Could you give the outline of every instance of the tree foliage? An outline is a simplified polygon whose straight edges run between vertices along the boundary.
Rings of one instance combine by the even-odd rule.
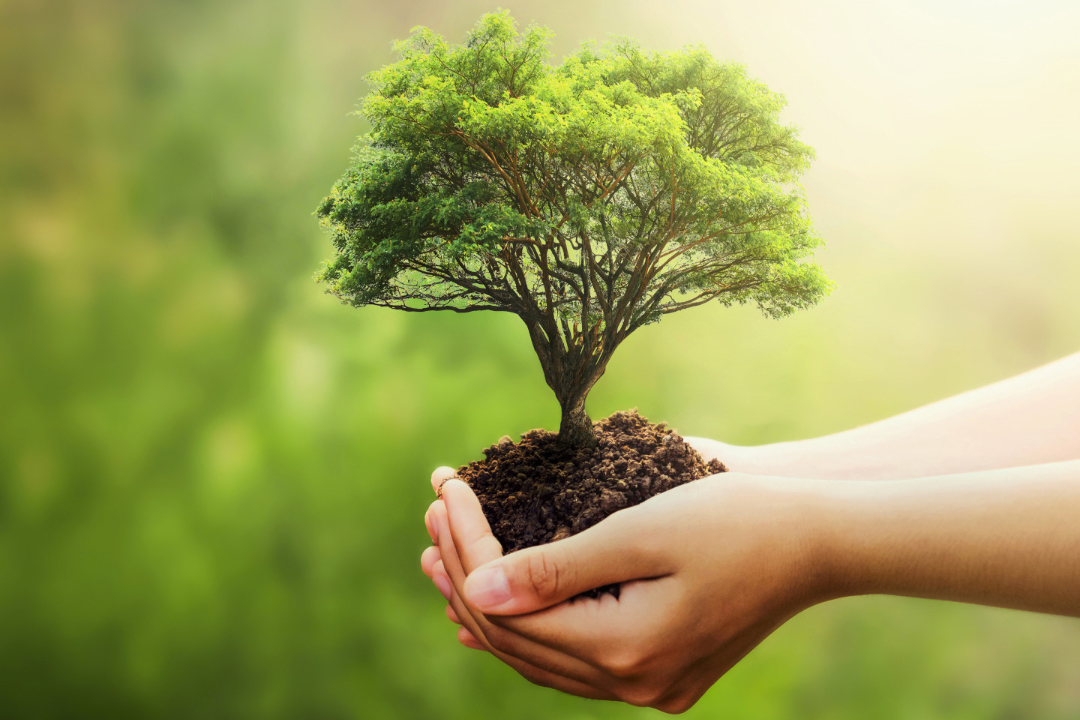
[[[779,121],[785,99],[749,77],[741,65],[717,62],[703,47],[649,54],[629,39],[586,45],[556,66],[549,64],[549,30],[533,26],[520,33],[508,12],[484,15],[462,45],[454,46],[422,26],[395,47],[402,59],[369,75],[372,90],[359,109],[372,125],[356,149],[355,161],[317,210],[337,250],[318,277],[344,302],[414,311],[504,311],[524,320],[548,381],[563,407],[563,437],[577,444],[590,441],[583,401],[618,345],[633,331],[667,314],[715,300],[726,304],[754,302],[767,316],[779,317],[816,303],[831,287],[818,266],[806,260],[821,242],[812,226],[798,179],[813,157],[813,150],[798,139],[796,129]]]

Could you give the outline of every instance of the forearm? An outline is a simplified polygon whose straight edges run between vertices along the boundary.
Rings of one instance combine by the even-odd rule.
[[[889,594],[959,601],[1080,617],[1080,461],[881,483],[815,483],[806,509],[814,571],[822,598],[864,594]]]
[[[1018,376],[956,396],[866,426],[818,438],[754,447],[737,447],[703,444],[707,454],[710,450],[734,470],[760,474],[831,479],[899,479],[1041,464],[1080,459],[1080,353]]]

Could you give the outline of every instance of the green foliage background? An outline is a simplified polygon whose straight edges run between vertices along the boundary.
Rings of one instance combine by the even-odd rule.
[[[580,701],[530,686],[490,658],[457,646],[440,598],[418,569],[431,468],[468,461],[500,435],[557,423],[558,410],[518,320],[499,316],[416,316],[342,307],[311,281],[329,246],[310,212],[348,160],[360,123],[348,114],[365,91],[358,78],[393,59],[389,43],[422,23],[456,41],[490,7],[475,2],[361,3],[340,0],[161,3],[6,0],[0,3],[0,716],[16,718],[623,718],[657,716],[653,711]],[[702,42],[789,96],[789,115],[820,157],[805,183],[818,228],[830,247],[818,257],[839,288],[821,307],[782,322],[765,321],[752,310],[697,309],[643,330],[625,342],[589,401],[594,418],[631,405],[688,433],[753,444],[830,432],[872,420],[1033,367],[1080,348],[1080,247],[1073,213],[1080,140],[1072,129],[1080,95],[1079,12],[1068,3],[905,3],[600,2],[506,3],[516,17],[552,27],[557,58],[584,40],[623,32],[655,48]],[[862,598],[816,607],[782,628],[714,688],[688,717],[787,718],[1072,718],[1080,714],[1080,626],[1073,620],[902,599]]]

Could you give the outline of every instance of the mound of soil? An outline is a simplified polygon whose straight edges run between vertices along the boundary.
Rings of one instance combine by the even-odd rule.
[[[727,471],[725,465],[714,459],[708,463],[672,429],[651,423],[635,411],[618,412],[594,424],[598,444],[595,448],[575,449],[557,445],[557,434],[543,430],[528,431],[516,445],[508,436],[483,451],[486,458],[459,468],[457,476],[469,484],[479,499],[494,534],[506,553],[564,538],[591,527],[618,510],[632,506],[666,490],[706,476]],[[617,593],[617,589],[603,588],[605,592]]]

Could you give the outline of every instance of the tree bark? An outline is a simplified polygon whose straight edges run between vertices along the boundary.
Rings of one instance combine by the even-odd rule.
[[[603,373],[608,357],[592,358],[582,353],[568,353],[561,337],[557,335],[557,326],[545,333],[541,321],[522,317],[529,330],[531,340],[541,365],[547,385],[552,389],[561,407],[561,419],[558,437],[559,444],[572,447],[595,447],[597,443],[592,422],[585,410],[585,400],[592,387]]]
[[[562,411],[558,439],[559,444],[580,448],[597,446],[597,441],[593,428],[593,424],[585,409],[585,401],[586,393],[577,393],[566,402],[560,401]]]

